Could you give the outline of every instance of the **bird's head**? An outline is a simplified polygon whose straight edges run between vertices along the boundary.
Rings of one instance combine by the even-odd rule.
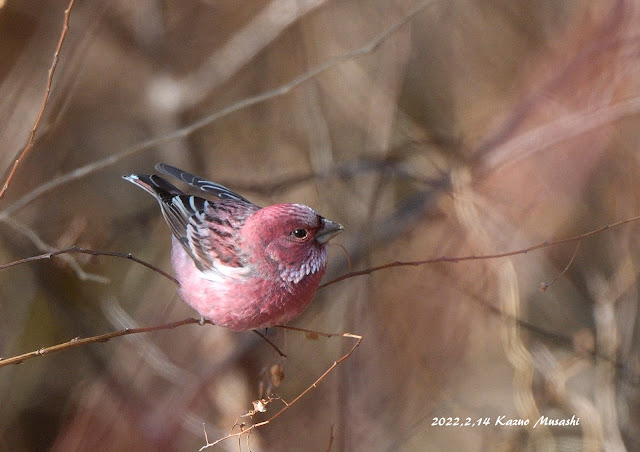
[[[297,283],[306,276],[324,271],[327,260],[326,246],[328,241],[344,229],[340,224],[324,218],[308,206],[297,204],[278,204],[262,208],[248,218],[242,228],[241,235],[243,242],[243,247],[249,251],[249,260],[259,269],[266,273],[273,272],[283,280],[290,283]]]

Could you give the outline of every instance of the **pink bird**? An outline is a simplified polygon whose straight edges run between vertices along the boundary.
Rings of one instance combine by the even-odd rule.
[[[160,204],[161,211],[172,232],[172,265],[179,284],[180,297],[203,317],[214,323],[237,331],[262,328],[286,323],[301,314],[311,301],[325,272],[327,260],[327,242],[344,229],[342,225],[324,218],[308,206],[297,204],[278,204],[260,208],[243,197],[223,186],[203,179],[171,166],[159,163],[156,169],[212,196],[208,199],[186,194],[158,175],[133,175],[123,177],[153,195]]]

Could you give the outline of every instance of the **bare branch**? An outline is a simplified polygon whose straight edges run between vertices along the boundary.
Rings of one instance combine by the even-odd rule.
[[[48,347],[41,348],[41,349],[20,355],[5,359],[0,359],[0,367],[10,365],[19,364],[29,359],[91,343],[106,342],[114,338],[134,334],[145,333],[155,331],[172,329],[189,324],[197,324],[201,320],[193,318],[188,318],[183,320],[161,325],[137,328],[129,328],[101,335],[84,338],[77,337],[67,342]]]
[[[59,250],[51,251],[40,255],[24,258],[0,265],[0,270],[8,268],[29,262],[46,259],[65,254],[76,253],[87,254],[97,256],[108,256],[127,259],[142,265],[158,273],[171,281],[178,286],[181,284],[173,276],[153,265],[134,256],[130,253],[122,253],[106,251],[99,251],[73,246],[68,248]]]
[[[451,262],[456,263],[465,261],[495,259],[524,254],[541,249],[581,240],[588,237],[598,234],[606,230],[611,229],[640,220],[640,215],[606,225],[601,227],[572,237],[560,239],[553,241],[545,241],[526,248],[495,254],[477,255],[473,255],[454,257],[443,256],[424,260],[414,261],[397,261],[374,267],[358,271],[349,272],[323,284],[318,288],[323,288],[348,279],[359,276],[368,275],[379,271],[397,267],[414,266],[420,266],[428,264],[443,262]]]
[[[46,193],[62,185],[79,179],[99,170],[112,165],[123,159],[134,155],[140,152],[176,139],[181,139],[206,126],[230,114],[248,107],[285,95],[298,86],[325,71],[338,65],[372,52],[391,35],[411,20],[415,15],[434,2],[434,0],[428,0],[422,2],[410,11],[401,19],[389,28],[360,48],[327,61],[275,89],[242,100],[198,120],[189,125],[162,136],[148,139],[121,152],[78,168],[68,173],[53,179],[41,185],[0,212],[0,219],[20,209]]]
[[[74,0],[70,0],[67,8],[65,11],[63,27],[54,55],[53,61],[50,67],[47,80],[45,94],[43,98],[42,105],[35,122],[32,128],[25,146],[16,158],[4,184],[0,192],[0,198],[3,197],[9,185],[13,178],[18,167],[33,147],[36,132],[39,125],[48,102],[52,84],[53,77],[57,67],[61,50],[69,28],[69,19]]]
[[[278,353],[280,357],[285,358],[288,356],[280,350],[275,343],[268,338],[263,334],[257,330],[251,330],[260,337],[270,346]]]
[[[330,429],[328,446],[327,447],[326,452],[330,452],[333,444],[334,438],[335,440],[334,433],[334,425],[331,425]]]
[[[0,220],[10,227],[16,232],[23,235],[35,245],[39,251],[49,253],[57,249],[47,243],[32,229],[27,225],[19,221],[12,217],[6,216]],[[61,255],[60,257],[75,273],[78,278],[83,281],[88,281],[97,282],[103,284],[111,283],[109,279],[103,276],[85,271],[74,257],[70,255]]]
[[[581,242],[578,240],[575,247],[574,251],[569,261],[565,267],[563,271],[556,275],[550,283],[542,282],[540,286],[540,290],[544,292],[553,284],[554,284],[556,280],[565,274],[571,266],[576,256],[580,246]]]
[[[343,337],[357,340],[349,351],[338,359],[319,377],[310,385],[290,402],[284,402],[285,406],[278,411],[266,420],[252,425],[244,429],[239,432],[230,434],[211,443],[207,441],[206,445],[200,448],[200,451],[216,445],[228,439],[235,438],[239,438],[245,434],[249,435],[253,430],[268,424],[281,415],[317,386],[323,380],[339,365],[345,360],[350,357],[362,341],[363,337],[361,336],[349,333],[338,333],[334,334],[315,331],[300,328],[278,325],[277,328],[292,330],[306,333],[308,335],[314,335],[326,337]]]

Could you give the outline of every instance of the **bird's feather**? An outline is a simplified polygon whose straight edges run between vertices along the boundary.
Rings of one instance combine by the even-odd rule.
[[[199,177],[164,163],[159,163],[155,166],[157,170],[167,175],[183,181],[192,187],[214,195],[222,200],[227,199],[238,201],[250,204],[252,204],[250,201],[224,186],[208,180]]]
[[[154,196],[160,204],[162,213],[172,232],[194,261],[199,270],[206,272],[222,271],[219,266],[234,267],[241,267],[245,264],[237,246],[238,241],[237,234],[247,217],[260,208],[220,185],[229,195],[225,196],[218,195],[218,199],[212,201],[196,196],[185,194],[160,176],[154,175],[130,175],[123,178],[139,186]],[[187,173],[182,172],[203,183],[208,182]],[[219,185],[209,182],[212,187]],[[231,194],[239,198],[231,198]],[[180,171],[170,166],[173,170]]]

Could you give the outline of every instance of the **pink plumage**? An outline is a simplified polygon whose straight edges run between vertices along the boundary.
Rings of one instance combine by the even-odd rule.
[[[327,242],[344,229],[341,225],[324,218],[308,206],[297,204],[278,204],[261,208],[227,188],[165,164],[157,164],[156,169],[212,196],[208,199],[185,194],[160,176],[154,175],[132,175],[123,177],[152,194],[160,204],[162,213],[172,232],[172,264],[180,285],[179,292],[181,298],[202,316],[216,324],[235,330],[257,329],[286,323],[301,314],[311,301],[325,272],[327,260]]]

